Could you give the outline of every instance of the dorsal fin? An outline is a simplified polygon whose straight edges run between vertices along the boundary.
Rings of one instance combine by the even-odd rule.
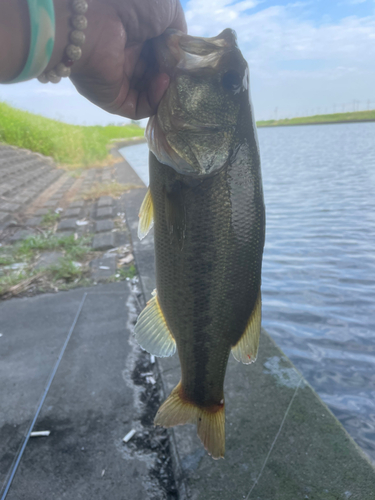
[[[153,212],[153,205],[151,193],[149,187],[141,206],[139,214],[138,235],[139,239],[141,240],[147,235],[149,231],[153,226],[154,221]]]
[[[176,350],[176,343],[174,338],[168,327],[162,311],[158,301],[156,291],[154,291],[153,296],[139,316],[135,328],[135,336],[136,340],[141,347],[149,353],[159,357],[168,357],[173,355]]]
[[[259,290],[255,305],[244,332],[237,344],[232,347],[232,354],[236,360],[245,364],[249,364],[256,361],[259,343],[259,339],[261,326],[261,292]]]

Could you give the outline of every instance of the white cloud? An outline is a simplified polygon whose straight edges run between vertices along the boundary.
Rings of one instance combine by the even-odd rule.
[[[375,100],[375,15],[362,18],[352,16],[335,23],[331,22],[317,23],[308,18],[308,4],[299,2],[282,6],[275,6],[263,9],[255,13],[250,10],[242,11],[236,6],[244,3],[233,5],[230,1],[224,0],[214,1],[190,0],[187,5],[187,17],[190,34],[200,36],[215,36],[229,26],[237,32],[239,45],[250,67],[254,101],[259,117],[264,117],[280,103],[286,108],[302,105],[313,97],[315,89],[319,88],[320,92],[316,106],[333,105],[335,89],[337,102],[343,102],[361,98]],[[266,86],[273,89],[272,94],[266,94]],[[292,88],[296,104],[290,94]]]
[[[290,6],[276,6],[264,9],[254,14],[244,13],[236,17],[237,12],[232,5],[224,5],[230,2],[211,2],[220,7],[215,9],[211,3],[198,0],[191,0],[188,4],[189,31],[191,35],[212,36],[217,34],[228,26],[236,30],[239,42],[246,56],[264,67],[268,65],[270,60],[291,59],[315,59],[322,58],[328,60],[339,58],[347,61],[352,60],[369,63],[374,60],[375,52],[375,16],[364,18],[349,17],[336,24],[325,24],[320,27],[302,17],[300,7]]]

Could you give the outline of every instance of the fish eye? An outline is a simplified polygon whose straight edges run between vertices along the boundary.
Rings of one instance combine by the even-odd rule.
[[[225,73],[224,74],[222,78],[222,83],[223,87],[227,90],[235,91],[239,89],[242,84],[242,79],[238,72],[234,70],[230,70]]]

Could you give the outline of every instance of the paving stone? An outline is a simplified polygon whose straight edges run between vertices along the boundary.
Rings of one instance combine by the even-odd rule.
[[[43,216],[48,214],[52,212],[53,212],[53,210],[46,208],[41,208],[43,209],[39,209],[35,214],[37,216]]]
[[[44,202],[44,207],[47,208],[55,208],[57,206],[58,202],[58,200],[55,200],[52,199],[48,200],[45,204]]]
[[[129,244],[130,242],[128,234],[125,232],[116,232],[116,246],[123,246]]]
[[[78,233],[75,231],[70,230],[66,230],[64,231],[60,231],[59,234],[60,237],[65,237],[74,236]]]
[[[10,188],[8,184],[2,184],[4,185],[0,186],[0,196],[6,195],[10,190]]]
[[[1,207],[1,210],[4,212],[10,212],[12,213],[18,211],[21,207],[21,205],[13,203],[7,202],[8,203],[4,203]]]
[[[4,222],[8,219],[9,215],[8,213],[0,212],[0,224]]]
[[[63,231],[70,231],[68,230],[75,231],[77,228],[76,223],[76,219],[63,219],[58,225],[57,230],[58,232]]]
[[[95,232],[98,233],[102,232],[111,231],[114,227],[114,223],[113,221],[109,219],[104,219],[106,220],[100,220],[96,222],[95,227]]]
[[[59,260],[63,257],[63,253],[61,252],[49,251],[51,252],[43,252],[37,262],[35,266],[35,269],[39,269],[48,267],[59,263]]]
[[[31,201],[36,197],[38,193],[34,191],[30,191],[28,190],[25,192],[23,192],[16,196],[17,197],[12,198],[13,202],[13,203],[22,204],[27,204]]]
[[[26,225],[29,226],[35,227],[40,225],[42,221],[42,217],[34,217],[32,218],[31,218],[26,221]]]
[[[112,178],[111,173],[103,173],[102,178],[102,182],[107,182],[111,181]]]
[[[79,217],[81,213],[81,208],[77,207],[78,208],[69,208],[63,212],[62,217],[68,218],[71,217]]]
[[[115,274],[117,269],[117,255],[108,255],[110,256],[105,256],[95,259],[90,262],[91,273],[91,277],[97,282],[106,280]]]
[[[10,242],[15,242],[26,239],[26,238],[35,234],[35,231],[32,229],[19,229],[21,230],[17,230],[9,239]]]
[[[73,202],[69,205],[69,208],[83,208],[85,203],[84,200],[77,200]]]
[[[50,201],[59,203],[63,197],[63,194],[57,194],[55,193],[50,199]]]
[[[101,197],[100,197],[97,205],[99,208],[104,207],[112,207],[113,205],[113,199],[109,196],[103,196]]]
[[[95,235],[93,240],[92,247],[95,250],[107,250],[115,247],[115,237],[114,233],[110,232],[105,232],[107,233],[100,233]]]
[[[111,207],[101,207],[103,208],[98,208],[96,212],[96,218],[99,219],[105,219],[113,216],[113,208]]]

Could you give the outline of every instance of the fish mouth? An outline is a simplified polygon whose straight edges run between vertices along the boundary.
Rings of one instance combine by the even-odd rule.
[[[177,30],[171,29],[167,29],[164,34],[155,40],[154,48],[160,71],[164,72],[173,77],[176,69],[194,71],[198,71],[204,68],[210,68],[215,69],[219,65],[223,55],[238,48],[236,32],[228,28],[216,36],[211,38],[195,37],[187,35]]]

